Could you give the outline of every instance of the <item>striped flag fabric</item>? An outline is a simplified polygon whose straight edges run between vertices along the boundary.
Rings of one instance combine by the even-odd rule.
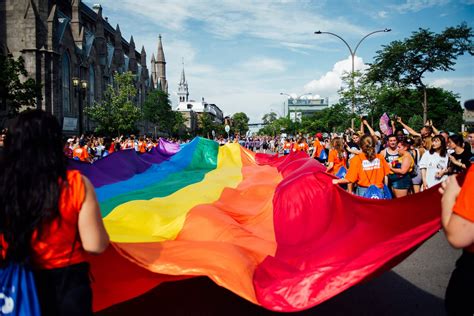
[[[440,228],[440,195],[435,188],[397,200],[370,200],[353,195],[332,184],[333,176],[324,172],[325,167],[301,152],[281,157],[250,152],[236,143],[219,146],[215,141],[196,137],[193,142],[166,150],[158,146],[150,153],[138,155],[132,150],[115,153],[91,165],[72,161],[71,168],[79,169],[94,184],[106,228],[110,236],[112,245],[103,255],[90,257],[93,278],[94,310],[97,311],[141,295],[162,283],[197,276],[207,276],[215,282],[247,300],[270,310],[285,312],[304,310],[319,304],[356,284],[396,265]]]

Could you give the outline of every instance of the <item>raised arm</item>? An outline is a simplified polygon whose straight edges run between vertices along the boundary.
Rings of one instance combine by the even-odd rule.
[[[403,122],[401,117],[398,117],[397,120],[397,122],[403,126],[403,128],[407,130],[411,135],[416,136],[420,136],[421,138],[421,134],[417,132],[413,129]]]
[[[368,129],[370,133],[370,135],[375,136],[375,132],[372,127],[371,127],[367,121],[367,120],[364,119],[362,122]]]

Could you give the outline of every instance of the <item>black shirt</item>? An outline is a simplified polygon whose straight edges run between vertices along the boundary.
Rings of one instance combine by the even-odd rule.
[[[454,151],[451,155],[453,158],[459,161],[466,166],[466,169],[464,169],[460,166],[457,165],[450,161],[449,164],[450,173],[452,174],[456,174],[460,173],[465,170],[469,169],[469,168],[471,164],[470,159],[472,155],[470,151],[466,150],[463,150],[463,152],[457,155]]]

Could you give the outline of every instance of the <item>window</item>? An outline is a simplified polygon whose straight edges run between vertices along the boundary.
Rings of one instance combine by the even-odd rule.
[[[95,100],[95,74],[93,65],[90,65],[89,70],[89,106],[93,105]]]
[[[70,65],[70,60],[68,55],[66,51],[62,57],[62,95],[63,113],[65,114],[69,114],[72,112],[71,107],[71,88]]]

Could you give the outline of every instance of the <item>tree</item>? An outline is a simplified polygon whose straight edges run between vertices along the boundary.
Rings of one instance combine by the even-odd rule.
[[[249,120],[248,116],[245,113],[241,112],[237,112],[239,113],[235,113],[232,117],[233,126],[232,127],[235,133],[239,133],[241,135],[245,135],[249,129],[248,124]]]
[[[272,111],[272,112],[265,114],[262,118],[263,123],[266,124],[270,124],[276,120],[277,120],[278,117],[276,113]]]
[[[185,125],[184,125],[186,121],[182,113],[178,111],[172,111],[171,119],[173,123],[172,126],[172,130],[171,128],[172,135],[178,135],[180,132],[181,131],[185,129]]]
[[[160,130],[166,131],[169,135],[177,133],[180,126],[185,122],[181,115],[179,112],[179,116],[183,119],[178,122],[179,118],[176,114],[172,109],[168,94],[158,89],[150,92],[147,96],[143,105],[143,119],[147,120],[160,128]]]
[[[199,116],[198,129],[198,134],[204,137],[211,138],[211,136],[212,130],[215,130],[215,126],[216,124],[214,123],[210,114],[206,112],[204,112]]]
[[[106,90],[103,100],[85,108],[85,112],[91,119],[97,123],[97,127],[95,131],[107,135],[119,135],[123,133],[130,133],[136,131],[136,124],[142,116],[139,108],[134,105],[132,101],[137,92],[133,82],[134,75],[130,72],[121,74],[117,72],[114,76],[114,80],[115,86],[109,85]]]
[[[27,77],[28,75],[24,65],[24,60],[21,56],[16,60],[11,56],[6,56],[0,55],[0,111],[3,106],[6,111],[6,116],[11,117],[15,115],[20,111],[21,107],[33,107],[36,105],[36,101],[41,99],[41,84],[35,82],[33,78],[28,78],[22,81],[22,77]]]
[[[466,53],[474,56],[474,51],[472,41],[473,34],[472,29],[464,23],[456,27],[448,27],[440,34],[436,34],[426,29],[420,28],[417,32],[413,32],[411,37],[407,38],[402,41],[394,41],[377,52],[374,63],[370,66],[367,76],[372,82],[387,83],[400,87],[414,87],[420,90],[422,94],[423,121],[426,122],[428,113],[428,104],[427,87],[423,80],[426,73],[430,73],[438,70],[445,71],[453,70],[457,57]]]

